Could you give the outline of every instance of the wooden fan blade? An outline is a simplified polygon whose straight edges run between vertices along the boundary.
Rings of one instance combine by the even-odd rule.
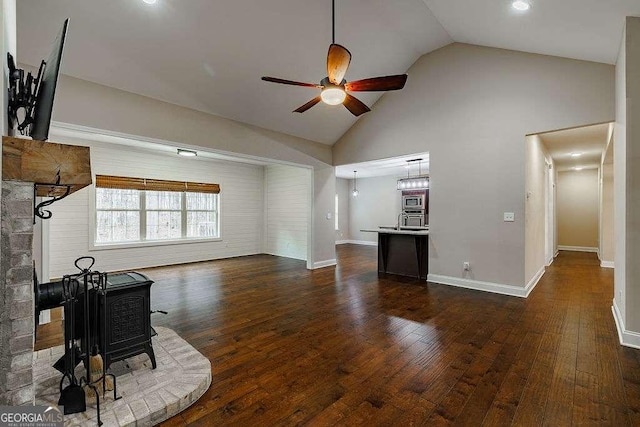
[[[336,85],[340,85],[349,67],[351,57],[351,53],[343,46],[336,44],[331,44],[328,52],[327,61],[327,70],[329,81]]]
[[[386,91],[399,90],[403,88],[406,82],[408,76],[406,74],[396,75],[371,78],[345,83],[345,90],[350,91]]]
[[[347,93],[345,100],[342,104],[355,116],[359,116],[365,113],[370,111],[369,107],[353,96]]]
[[[318,88],[322,88],[322,86],[316,84],[306,83],[294,81],[282,79],[273,77],[268,77],[267,76],[260,78],[264,81],[282,84],[299,86],[306,87]]]
[[[293,112],[302,113],[314,106],[321,101],[321,97],[317,96],[305,104],[293,111]]]

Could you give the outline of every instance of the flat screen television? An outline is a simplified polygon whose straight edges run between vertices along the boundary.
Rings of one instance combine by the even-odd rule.
[[[48,137],[56,88],[69,21],[68,17],[64,22],[63,26],[55,41],[51,52],[46,64],[41,83],[39,88],[35,106],[34,121],[31,131],[31,137],[35,140],[47,141]]]

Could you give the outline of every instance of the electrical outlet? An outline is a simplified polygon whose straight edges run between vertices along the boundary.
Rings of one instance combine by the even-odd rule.
[[[464,271],[469,271],[470,269],[470,263],[468,262],[463,262],[463,267]]]
[[[515,213],[511,212],[504,212],[504,222],[514,222],[515,220]]]
[[[327,220],[331,220],[332,216],[332,213],[331,212],[327,212],[326,217]]]

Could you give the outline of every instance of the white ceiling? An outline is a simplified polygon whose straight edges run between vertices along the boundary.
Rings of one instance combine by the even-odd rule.
[[[531,8],[525,13],[517,11],[511,7],[511,0],[424,0],[432,12],[455,41],[556,56],[614,64],[619,51],[625,16],[640,16],[640,0],[530,0]]]
[[[353,179],[355,170],[358,178],[365,178],[381,176],[387,176],[406,177],[408,172],[413,176],[420,173],[425,174],[429,174],[429,153],[420,153],[410,155],[345,165],[336,166],[336,177],[348,179]],[[424,159],[420,162],[411,162],[408,170],[406,161],[411,160],[420,159]]]
[[[36,66],[48,55],[51,43],[66,17],[72,18],[61,72],[72,76],[273,130],[333,145],[357,120],[344,108],[320,104],[302,115],[290,112],[314,97],[318,90],[263,82],[260,77],[265,75],[316,83],[326,75],[326,54],[330,40],[330,0],[213,1],[209,0],[159,0],[151,6],[140,0],[20,0],[17,4],[18,62]],[[527,14],[517,14],[510,6],[511,0],[346,0],[337,2],[336,41],[348,47],[354,56],[347,80],[406,72],[421,55],[456,41],[610,63],[616,60],[625,15],[640,15],[640,0],[532,0],[532,8]],[[357,95],[371,107],[379,97],[378,92]]]
[[[273,130],[332,145],[357,120],[342,106],[318,105],[302,115],[291,112],[317,95],[319,90],[262,82],[259,77],[266,75],[318,84],[326,74],[326,57],[331,38],[331,0],[243,0],[223,1],[201,0],[157,0],[157,4],[149,5],[140,0],[20,0],[17,5],[18,62],[35,65],[48,56],[50,45],[66,17],[71,18],[62,72],[69,75]],[[364,0],[337,1],[336,10],[336,41],[349,49],[354,56],[346,80],[403,73],[423,54],[451,43],[451,39],[421,0],[376,1]],[[366,93],[357,96],[370,106],[379,98],[380,93]]]
[[[558,171],[564,171],[579,167],[586,169],[599,168],[601,161],[603,152],[606,147],[610,129],[610,123],[584,127],[541,134],[539,135],[552,158]],[[580,157],[571,157],[572,153],[580,154]]]

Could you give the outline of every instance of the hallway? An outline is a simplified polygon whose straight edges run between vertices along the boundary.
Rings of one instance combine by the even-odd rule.
[[[611,310],[613,295],[613,269],[600,268],[597,256],[593,253],[561,251],[525,304],[525,314],[536,312],[544,319],[537,330],[532,332],[539,344],[533,367],[523,391],[521,402],[516,413],[515,422],[522,418],[524,426],[537,424],[543,420],[545,424],[560,425],[597,423],[609,425],[640,425],[640,351],[620,346]]]

